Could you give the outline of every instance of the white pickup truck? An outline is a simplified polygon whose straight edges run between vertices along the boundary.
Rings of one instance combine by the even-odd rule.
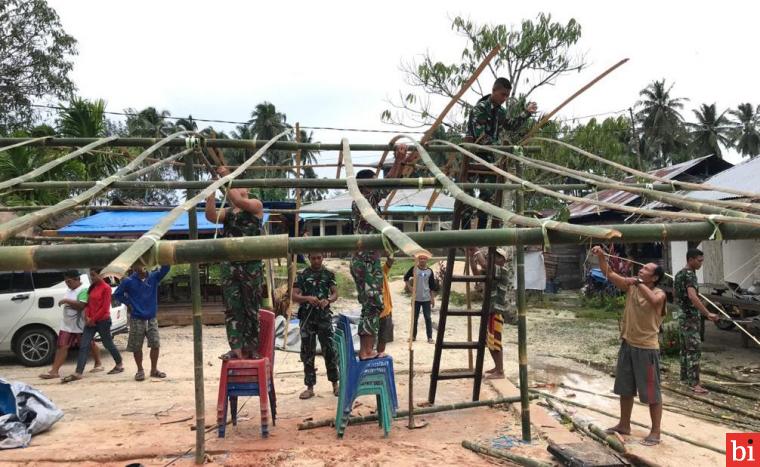
[[[41,271],[37,272],[0,272],[0,354],[14,354],[25,366],[41,366],[51,364],[55,353],[57,335],[62,319],[62,308],[57,305],[68,290],[61,271]],[[112,334],[127,332],[127,306],[115,302],[111,304]],[[80,278],[83,285],[88,286],[90,282],[87,274],[83,273]]]

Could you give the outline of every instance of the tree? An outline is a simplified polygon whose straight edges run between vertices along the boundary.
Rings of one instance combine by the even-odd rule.
[[[498,44],[503,48],[489,66],[487,70],[473,86],[472,91],[479,96],[490,93],[492,83],[497,77],[506,76],[512,83],[512,99],[524,100],[540,87],[553,84],[559,76],[574,71],[579,71],[585,67],[584,56],[575,52],[574,48],[581,36],[581,26],[573,18],[565,24],[552,21],[551,15],[542,13],[534,20],[525,20],[517,27],[503,24],[493,25],[480,25],[457,16],[452,21],[452,29],[466,40],[466,44],[457,63],[446,64],[436,60],[427,51],[420,59],[403,62],[401,66],[407,84],[416,90],[406,94],[400,93],[399,100],[389,102],[395,110],[385,110],[381,117],[383,121],[410,127],[421,127],[429,125],[436,117],[428,96],[437,96],[452,99],[488,53]],[[462,97],[446,123],[451,128],[461,133],[464,129],[464,117],[473,103]]]
[[[65,32],[55,11],[47,5],[46,0],[2,0],[0,4],[0,133],[5,134],[15,129],[31,126],[35,114],[32,105],[36,100],[48,98],[66,99],[74,93],[75,86],[68,76],[73,66],[71,56],[76,55],[76,40]]]
[[[125,113],[129,114],[126,120],[126,125],[129,136],[140,137],[161,138],[165,137],[174,132],[175,126],[169,121],[170,112],[165,110],[159,111],[154,107],[150,106],[138,112],[132,108],[125,109]]]
[[[731,148],[731,133],[730,122],[726,115],[727,111],[723,111],[719,115],[715,104],[702,104],[699,109],[692,110],[697,120],[697,123],[686,123],[691,130],[691,147],[694,151],[694,155],[697,157],[714,154],[722,158],[721,146],[727,148]]]
[[[649,166],[663,166],[672,162],[673,154],[684,148],[681,137],[683,133],[683,118],[680,111],[688,99],[670,96],[674,83],[666,87],[665,79],[650,84],[638,94],[643,98],[635,103],[637,110],[636,117],[641,126],[642,134],[640,150]]]
[[[760,154],[760,133],[758,129],[760,125],[760,108],[755,108],[749,102],[738,105],[737,109],[728,112],[735,118],[734,123],[739,126],[732,131],[732,141],[737,150],[744,156],[754,157]]]

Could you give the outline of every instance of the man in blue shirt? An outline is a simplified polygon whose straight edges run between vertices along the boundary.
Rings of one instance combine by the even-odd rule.
[[[146,378],[142,364],[143,359],[142,348],[146,335],[150,352],[151,368],[150,377],[165,378],[166,374],[158,370],[157,365],[159,354],[160,341],[156,316],[158,303],[158,285],[170,270],[170,266],[162,266],[159,270],[148,273],[143,267],[135,265],[132,274],[121,282],[113,296],[117,300],[128,305],[130,309],[129,320],[129,333],[127,351],[132,352],[138,370],[135,376],[135,380],[142,381]]]

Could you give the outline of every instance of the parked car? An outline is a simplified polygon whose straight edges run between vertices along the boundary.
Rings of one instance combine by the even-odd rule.
[[[61,271],[41,271],[37,272],[0,272],[0,354],[14,354],[25,366],[42,366],[50,364],[54,357],[58,332],[62,318],[62,308],[57,305],[68,290]],[[113,301],[111,306],[112,334],[127,332],[127,306]],[[90,282],[88,274],[84,273],[80,277],[82,285],[89,286]]]

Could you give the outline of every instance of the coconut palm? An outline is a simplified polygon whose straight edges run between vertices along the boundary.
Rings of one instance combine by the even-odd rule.
[[[698,122],[686,124],[690,130],[691,142],[690,146],[693,150],[696,157],[714,154],[722,158],[721,146],[728,148],[732,147],[731,130],[731,123],[726,115],[727,111],[718,113],[715,104],[702,104],[699,109],[692,110]]]
[[[58,122],[58,131],[62,136],[71,137],[96,138],[105,136],[107,132],[107,126],[105,116],[105,102],[101,99],[91,101],[80,98],[75,98],[67,105],[61,105],[65,109],[61,112]],[[85,162],[87,180],[97,180],[107,177],[115,172],[126,163],[127,158],[116,152],[99,150],[88,153],[81,157]]]
[[[735,148],[744,156],[748,156],[753,157],[760,154],[760,108],[755,108],[749,103],[739,104],[736,110],[730,110],[729,113],[735,118],[734,122],[739,126],[732,133],[732,138]]]
[[[686,98],[672,97],[671,92],[674,85],[666,86],[664,79],[650,84],[638,94],[643,98],[636,102],[637,111],[636,116],[643,133],[642,139],[644,154],[649,161],[650,165],[663,165],[668,163],[672,154],[679,149],[679,138],[683,124],[683,118],[679,111],[683,108]]]
[[[156,108],[151,106],[139,111],[129,108],[124,111],[129,115],[126,120],[127,130],[130,136],[141,137],[162,138],[174,132],[174,126],[168,119],[170,112],[165,110],[159,112]]]

